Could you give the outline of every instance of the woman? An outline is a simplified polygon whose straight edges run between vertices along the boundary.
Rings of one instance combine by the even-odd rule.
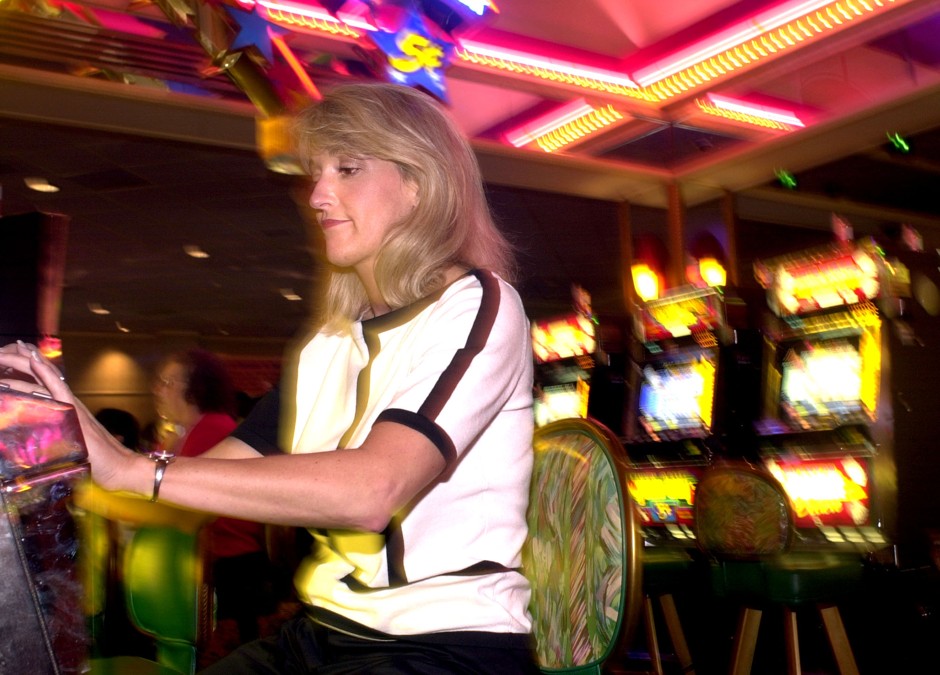
[[[528,324],[519,297],[506,282],[511,270],[510,249],[491,221],[475,157],[453,122],[427,94],[395,85],[358,84],[339,87],[298,117],[298,145],[313,180],[309,201],[329,270],[319,331],[298,353],[294,390],[281,393],[291,413],[278,414],[275,397],[262,401],[235,434],[198,458],[181,458],[167,466],[124,452],[83,413],[82,419],[95,479],[106,488],[128,490],[179,505],[249,519],[310,528],[317,547],[294,581],[307,609],[275,639],[256,641],[216,664],[217,672],[310,672],[509,673],[536,672],[529,647],[528,584],[518,569],[526,532],[525,513],[532,457],[532,368]],[[31,373],[56,399],[75,401],[55,369],[26,345],[4,347],[0,364]],[[286,454],[276,451],[277,416],[284,420]]]
[[[171,354],[158,366],[153,385],[154,404],[160,417],[177,431],[173,445],[165,447],[166,452],[176,457],[195,457],[204,453],[225,439],[236,427],[236,393],[230,377],[221,359],[206,350],[191,349]],[[263,523],[220,516],[208,528],[209,549],[212,563],[212,580],[215,591],[218,623],[212,648],[214,657],[259,636],[259,619],[274,608],[271,593],[271,572],[266,549],[266,535]],[[236,634],[225,640],[230,631],[221,630],[228,627],[228,621],[233,621]]]

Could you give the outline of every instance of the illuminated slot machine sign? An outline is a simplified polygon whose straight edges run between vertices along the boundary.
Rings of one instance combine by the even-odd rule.
[[[723,296],[715,288],[697,289],[681,288],[658,299],[646,302],[637,316],[636,331],[639,338],[652,353],[657,351],[656,344],[665,340],[693,337],[702,346],[717,346],[717,341],[713,334],[725,325]]]
[[[590,389],[589,374],[593,366],[593,355],[597,348],[595,324],[591,317],[581,314],[572,314],[564,317],[532,323],[531,334],[536,366],[540,371],[552,374],[544,377],[535,401],[535,419],[538,426],[560,419],[587,417],[587,413]]]
[[[629,492],[633,498],[643,526],[662,527],[669,527],[677,537],[679,532],[690,532],[694,518],[694,490],[702,472],[702,468],[690,467],[670,467],[653,470],[635,470],[631,472],[628,484]]]
[[[868,463],[862,458],[848,456],[844,457],[807,459],[801,460],[774,458],[765,458],[765,464],[772,475],[783,485],[789,496],[794,511],[796,527],[821,527],[862,526],[870,521],[870,479]]]

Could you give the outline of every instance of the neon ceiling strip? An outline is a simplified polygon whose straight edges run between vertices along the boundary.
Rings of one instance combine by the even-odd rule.
[[[321,7],[306,5],[299,5],[294,3],[275,0],[257,0],[257,5],[264,8],[269,18],[273,21],[294,26],[300,26],[334,35],[355,38],[359,38],[362,31],[368,32],[377,30],[375,26],[356,16],[344,14],[342,20],[337,18]]]
[[[468,40],[459,40],[459,45],[455,52],[456,56],[463,61],[486,67],[530,76],[538,78],[581,87],[587,89],[648,100],[647,95],[628,77],[622,73],[599,69],[508,49]]]
[[[539,137],[555,129],[595,110],[582,98],[571,102],[544,115],[530,121],[505,134],[506,140],[515,147],[520,147],[526,145]]]
[[[852,14],[861,15],[863,11],[868,12],[876,11],[875,7],[893,3],[895,0],[845,0],[839,3],[828,0],[795,0],[759,13],[744,22],[737,24],[633,73],[636,80],[641,86],[646,86],[711,58],[784,26],[790,22],[807,19],[819,10],[831,6],[827,12],[836,23],[851,20]],[[861,10],[854,6],[861,5]]]
[[[760,118],[790,127],[805,127],[804,122],[792,112],[770,106],[762,105],[710,93],[705,96],[713,106],[719,109],[756,118]]]
[[[534,143],[546,152],[552,152],[581,140],[587,136],[624,118],[622,114],[611,106],[595,108],[582,99],[578,99],[506,133],[506,140],[515,147],[520,147]]]
[[[569,122],[535,140],[537,145],[546,152],[552,152],[582,140],[587,136],[624,118],[614,107],[609,105],[592,111],[587,114]]]
[[[815,11],[803,14],[785,23],[776,22],[777,28],[757,33],[753,37],[726,48],[733,40],[725,38],[695,51],[693,56],[682,57],[674,63],[662,61],[640,72],[645,76],[637,80],[646,83],[646,88],[657,100],[663,100],[701,86],[713,79],[786,50],[802,42],[839,29],[849,22],[878,13],[911,0],[829,0],[825,2],[815,1],[799,3],[799,8],[816,7]],[[739,32],[734,35],[740,39],[745,34]]]

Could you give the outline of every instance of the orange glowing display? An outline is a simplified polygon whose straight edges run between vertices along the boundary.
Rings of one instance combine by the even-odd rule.
[[[595,324],[590,317],[579,314],[563,318],[547,321],[533,322],[531,330],[534,354],[538,363],[554,361],[559,359],[592,354],[596,348]]]
[[[791,502],[798,527],[841,526],[860,526],[868,523],[870,518],[870,476],[864,459],[853,457],[845,457],[837,459],[787,460],[779,458],[767,458],[765,463],[769,471],[783,486]]]
[[[682,292],[647,302],[643,308],[639,320],[638,333],[643,341],[652,341],[689,336],[698,331],[712,331],[724,324],[723,302],[718,291],[714,287]]]
[[[850,244],[841,244],[836,246],[808,251],[803,254],[784,256],[759,262],[755,265],[755,276],[764,287],[769,289],[769,303],[774,312],[780,316],[808,313],[835,307],[855,305],[877,298],[882,292],[882,277],[887,278],[891,275],[880,252],[870,245],[856,247]]]

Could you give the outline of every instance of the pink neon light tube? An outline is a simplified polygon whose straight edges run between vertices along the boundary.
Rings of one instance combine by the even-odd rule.
[[[726,29],[639,70],[633,74],[636,82],[643,86],[653,83],[774,29],[832,3],[832,0],[791,0],[791,1],[763,11],[744,21],[733,25]]]

